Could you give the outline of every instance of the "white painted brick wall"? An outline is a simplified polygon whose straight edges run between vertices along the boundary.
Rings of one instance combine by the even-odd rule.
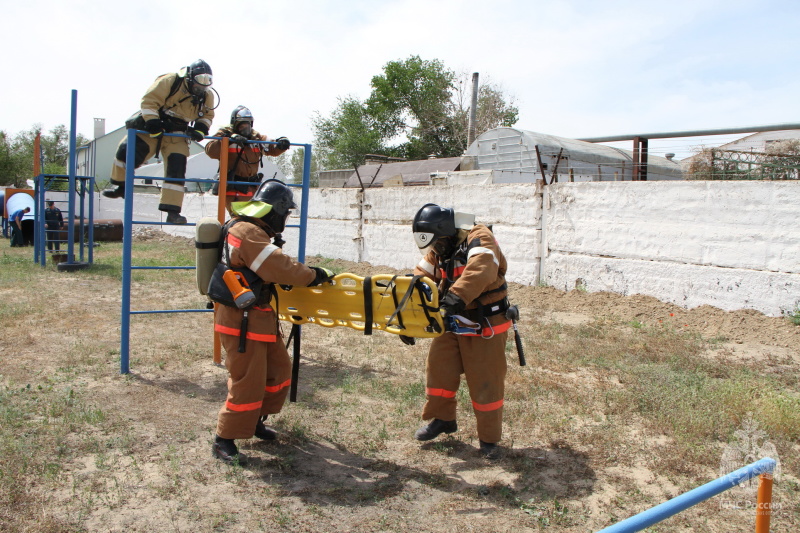
[[[410,270],[421,258],[411,238],[410,223],[419,207],[430,202],[476,214],[478,223],[491,224],[509,263],[508,281],[526,284],[538,283],[543,235],[548,251],[542,268],[543,282],[563,290],[574,289],[579,278],[590,292],[605,290],[626,294],[645,294],[689,308],[707,304],[728,310],[751,308],[775,317],[800,305],[800,182],[664,182],[619,182],[559,183],[547,187],[543,213],[541,188],[532,184],[503,184],[451,187],[408,187],[369,189],[361,193],[354,189],[311,189],[309,197],[309,217],[306,254],[368,263]],[[214,214],[216,197],[187,194],[183,212],[191,221]],[[137,193],[135,205],[137,220],[158,219],[157,197]],[[97,218],[122,218],[122,200],[99,199]],[[287,253],[297,254],[297,229],[286,229]],[[163,226],[170,233],[193,237],[195,228]]]

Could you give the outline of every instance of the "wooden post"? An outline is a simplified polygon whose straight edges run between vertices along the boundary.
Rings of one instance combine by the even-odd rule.
[[[218,192],[217,218],[221,225],[225,223],[227,195],[227,179],[229,140],[228,136],[222,136],[220,144],[220,156]],[[217,332],[213,330],[213,363],[220,365],[222,360],[221,355],[221,341]],[[218,304],[214,303],[214,316],[216,315]]]

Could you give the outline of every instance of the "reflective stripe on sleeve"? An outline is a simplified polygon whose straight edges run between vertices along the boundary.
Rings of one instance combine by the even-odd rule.
[[[418,264],[417,266],[424,271],[432,274],[435,272],[435,268],[434,265],[433,265],[423,258]]]
[[[445,389],[437,388],[426,388],[426,394],[430,396],[437,396],[445,398],[454,398],[457,393],[454,391],[450,391]]]
[[[485,247],[477,247],[470,249],[467,255],[467,260],[476,255],[483,254],[490,254],[492,257],[494,262],[499,266],[499,262],[497,258],[492,250]]]
[[[472,402],[473,408],[477,411],[485,412],[492,411],[496,410],[502,407],[504,403],[503,399],[495,402],[484,404],[479,404],[473,401]]]
[[[252,271],[257,272],[265,260],[274,252],[280,248],[272,244],[268,244],[268,245],[264,247],[258,255],[253,261],[249,267]]]

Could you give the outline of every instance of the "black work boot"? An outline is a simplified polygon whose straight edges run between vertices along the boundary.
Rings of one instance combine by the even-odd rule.
[[[415,438],[420,441],[427,441],[433,439],[442,433],[451,434],[458,430],[456,420],[450,421],[445,421],[438,419],[434,419],[428,424],[418,429],[415,434]]]
[[[277,432],[273,429],[269,427],[265,426],[264,422],[267,418],[267,416],[262,416],[258,421],[255,429],[254,436],[262,440],[276,440],[277,436]]]
[[[166,222],[169,223],[182,225],[187,223],[187,219],[178,212],[169,211],[167,214]]]
[[[125,194],[125,189],[124,185],[120,185],[113,189],[104,190],[102,193],[103,196],[114,199],[117,198],[124,198]]]
[[[239,452],[233,439],[226,439],[216,436],[212,449],[212,455],[226,463],[235,464],[242,466],[246,465],[247,461],[247,457]]]
[[[490,443],[479,440],[480,446],[480,452],[483,457],[487,459],[492,460],[496,459],[500,457],[500,447],[495,443]]]

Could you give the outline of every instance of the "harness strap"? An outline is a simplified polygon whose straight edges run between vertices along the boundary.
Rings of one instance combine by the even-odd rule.
[[[372,295],[372,280],[371,276],[366,276],[364,279],[364,287],[363,291],[364,295],[365,319],[365,324],[364,335],[371,335],[372,333],[373,322]]]

